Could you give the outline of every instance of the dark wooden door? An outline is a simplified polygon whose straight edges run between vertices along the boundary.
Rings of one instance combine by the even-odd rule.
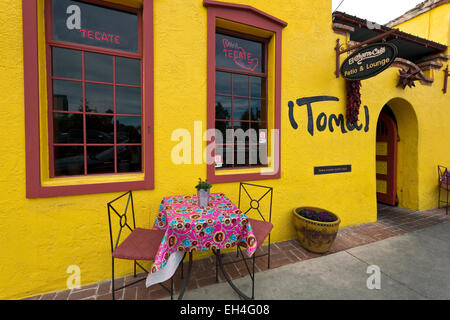
[[[397,126],[393,118],[388,114],[384,112],[381,112],[377,125],[376,150],[376,167],[377,201],[391,205],[395,205],[397,201],[397,147],[398,137]]]

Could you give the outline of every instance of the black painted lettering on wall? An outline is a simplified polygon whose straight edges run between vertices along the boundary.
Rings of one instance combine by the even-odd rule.
[[[341,132],[344,134],[348,132],[346,131],[345,127],[345,123],[343,114],[339,114],[337,117],[335,114],[331,114],[329,118],[329,131],[334,133],[333,120],[336,126],[341,128]]]
[[[312,97],[306,97],[298,99],[296,101],[297,106],[301,107],[306,105],[307,117],[308,120],[307,125],[307,130],[311,136],[314,136],[314,126],[320,132],[325,131],[327,127],[330,132],[334,132],[335,128],[340,127],[341,133],[344,134],[355,130],[360,131],[364,128],[364,132],[369,131],[369,111],[367,106],[364,106],[365,126],[363,126],[363,122],[357,125],[353,125],[344,120],[344,115],[340,114],[336,115],[331,113],[329,116],[324,112],[319,113],[315,122],[312,107],[312,103],[327,101],[339,101],[338,97],[328,96],[314,96]],[[290,101],[288,102],[289,114],[289,118],[291,125],[295,130],[299,127],[294,117],[294,103]]]

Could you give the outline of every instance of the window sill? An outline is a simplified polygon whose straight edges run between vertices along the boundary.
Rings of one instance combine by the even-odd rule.
[[[263,180],[276,179],[280,178],[280,170],[276,170],[272,167],[266,167],[243,169],[216,169],[212,166],[208,166],[207,180],[212,183],[218,183],[237,182],[259,180]]]
[[[131,182],[144,181],[145,176],[144,173],[131,173],[129,174],[123,173],[119,174],[105,174],[101,175],[81,176],[71,176],[57,177],[45,179],[41,180],[41,185],[44,187],[69,186],[74,185],[87,185],[103,183]]]
[[[79,195],[105,193],[112,192],[121,192],[131,190],[150,190],[154,188],[153,181],[151,177],[142,178],[142,173],[139,180],[136,175],[128,176],[126,181],[123,177],[119,179],[116,174],[101,181],[97,177],[94,179],[85,179],[83,180],[71,178],[54,179],[44,182],[37,186],[27,188],[27,198],[42,198]],[[137,179],[132,179],[133,176]]]

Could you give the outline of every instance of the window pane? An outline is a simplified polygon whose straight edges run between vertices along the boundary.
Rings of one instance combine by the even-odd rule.
[[[103,146],[99,147],[95,146],[96,147],[87,147],[87,174],[106,173],[112,173],[115,171],[114,166],[114,146]]]
[[[256,165],[268,165],[267,152],[267,144],[259,144],[255,146],[252,146],[252,148],[256,148],[257,150],[257,152],[258,156]]]
[[[251,97],[258,97],[256,98],[262,97],[262,86],[263,82],[262,78],[258,77],[250,77],[251,91]]]
[[[233,121],[233,128],[234,130],[238,129],[242,129],[245,133],[250,127],[250,122],[246,121],[246,122]]]
[[[249,95],[249,91],[248,76],[245,75],[233,74],[233,95],[236,96],[241,96],[248,97]]]
[[[215,85],[216,93],[223,94],[231,94],[231,75],[230,73],[220,72],[216,72],[216,77],[215,81],[216,81]]]
[[[113,83],[113,57],[108,55],[86,52],[85,53],[85,80]]]
[[[215,145],[215,156],[219,156],[222,162],[222,165],[217,167],[223,168],[232,167],[233,165],[234,159],[234,155],[232,146],[219,145]]]
[[[232,129],[231,122],[229,121],[216,121],[215,124],[215,129],[220,131],[222,135],[222,139],[216,138],[217,143],[221,143],[219,142],[226,143],[227,141],[227,129]],[[230,141],[232,138],[232,136],[230,132]]]
[[[114,109],[114,93],[113,86],[109,85],[85,83],[86,97],[86,112],[109,113],[113,113]]]
[[[116,57],[116,82],[120,84],[137,85],[141,85],[141,65],[139,60],[119,57]]]
[[[53,47],[52,50],[52,73],[54,77],[78,79],[82,79],[82,60],[81,51],[78,51],[61,48]]]
[[[263,43],[258,42],[216,33],[216,41],[215,45],[216,53],[216,66],[236,69],[257,72],[264,72],[263,63],[264,59],[263,54]]]
[[[54,147],[54,172],[55,176],[78,175],[84,174],[84,147],[75,147],[72,146],[68,147]]]
[[[255,144],[258,142],[257,137],[257,133],[255,129],[253,128],[249,128],[248,125],[250,123],[246,122],[247,126],[243,126],[237,127],[236,125],[234,132],[234,142],[232,143],[243,144],[247,144],[252,143],[250,144]]]
[[[118,163],[117,168],[118,172],[138,172],[142,171],[142,167],[141,146],[117,146],[117,159]]]
[[[73,114],[57,113],[53,113],[53,125],[54,139],[54,143],[83,143],[83,118],[81,114]]]
[[[251,120],[256,121],[260,121],[261,119],[261,100],[251,100]]]
[[[265,125],[265,124],[257,122],[251,122],[251,128],[255,130],[257,134],[258,138],[259,136],[259,131],[261,128],[262,130]]]
[[[116,106],[118,114],[141,114],[141,88],[126,87],[122,87],[118,86],[116,88]]]
[[[114,133],[113,116],[106,116],[86,115],[86,127],[87,143],[114,143]]]
[[[53,80],[53,110],[70,111],[77,111],[81,112],[83,109],[82,86],[81,82],[68,81],[60,80]]]
[[[235,167],[244,166],[248,166],[249,164],[249,146],[247,145],[235,145],[234,154],[235,163]]]
[[[216,113],[215,118],[218,119],[225,119],[230,120],[231,118],[232,111],[231,110],[231,99],[230,97],[220,96],[216,96]]]
[[[52,8],[53,16],[53,40],[70,42],[116,50],[120,50],[137,53],[138,51],[138,19],[136,14],[121,11],[96,5],[70,0],[54,0]],[[80,18],[77,22],[77,14]]]
[[[233,98],[233,120],[249,120],[249,99],[239,98]]]
[[[258,145],[254,145],[250,146],[250,158],[249,156],[250,161],[250,165],[267,165],[267,153],[266,148],[267,150],[267,145],[263,144],[256,144]]]
[[[141,143],[141,117],[117,117],[117,143]]]

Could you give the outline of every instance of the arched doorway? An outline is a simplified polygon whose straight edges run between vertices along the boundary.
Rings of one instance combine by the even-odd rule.
[[[397,189],[397,161],[398,149],[397,144],[398,140],[398,133],[397,124],[393,113],[389,106],[385,105],[380,113],[377,124],[376,145],[376,170],[377,192],[377,201],[383,203],[390,205],[394,205],[398,204]]]
[[[402,208],[417,210],[419,209],[419,183],[418,150],[418,119],[415,111],[412,105],[406,100],[402,98],[393,98],[385,104],[380,113],[377,125],[376,160],[376,181],[377,201],[391,205],[397,205]],[[384,199],[380,194],[390,194],[390,198]]]

